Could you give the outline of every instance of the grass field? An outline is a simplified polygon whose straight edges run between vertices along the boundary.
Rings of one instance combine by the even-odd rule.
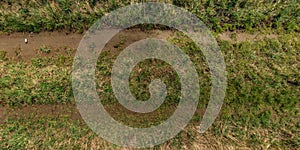
[[[198,16],[209,26],[217,40],[225,59],[228,82],[225,100],[220,114],[210,129],[203,134],[196,132],[209,100],[211,84],[209,68],[202,53],[192,41],[180,32],[166,28],[162,29],[154,26],[144,25],[136,27],[141,29],[129,29],[119,34],[105,47],[104,51],[99,57],[96,72],[98,94],[107,111],[118,121],[130,126],[147,127],[157,124],[167,119],[175,110],[180,96],[180,86],[176,72],[166,63],[156,60],[148,60],[138,64],[131,73],[130,86],[132,94],[139,100],[147,100],[150,96],[148,86],[152,79],[159,78],[166,82],[168,93],[166,100],[160,108],[154,112],[145,115],[131,112],[120,105],[114,96],[110,81],[111,69],[115,59],[126,46],[146,37],[164,38],[181,48],[195,64],[199,77],[201,89],[198,108],[189,125],[173,139],[150,149],[300,149],[300,143],[300,43],[299,23],[300,7],[298,1],[245,1],[223,0],[179,1],[164,1],[185,8]],[[73,96],[71,79],[73,60],[76,49],[69,46],[64,47],[58,46],[51,39],[51,34],[44,44],[30,46],[31,39],[29,37],[29,47],[16,43],[16,48],[6,47],[0,44],[0,148],[7,149],[125,149],[105,141],[92,132],[82,119],[76,107]],[[120,1],[114,0],[97,2],[92,0],[86,1],[73,1],[61,0],[54,2],[39,0],[26,1],[4,0],[0,2],[0,24],[1,38],[18,39],[13,36],[16,32],[22,32],[27,36],[31,32],[42,34],[46,32],[59,32],[67,37],[74,32],[80,33],[86,31],[94,21],[108,12],[137,1]]]
[[[150,2],[147,0],[107,0],[103,1],[89,0],[76,0],[72,1],[66,0],[49,1],[41,0],[29,0],[25,1],[13,0],[2,0],[0,3],[0,30],[7,32],[22,31],[29,32],[27,31],[36,32],[58,30],[82,32],[89,28],[97,19],[111,11],[129,4],[139,2]],[[216,32],[243,30],[250,32],[261,30],[270,30],[278,32],[288,32],[299,31],[300,16],[299,3],[297,0],[276,1],[252,0],[159,0],[159,2],[164,2],[185,8],[197,16],[212,29]]]

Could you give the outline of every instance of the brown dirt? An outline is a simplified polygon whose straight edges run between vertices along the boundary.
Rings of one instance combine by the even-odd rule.
[[[5,124],[5,120],[9,119],[28,118],[28,117],[33,118],[50,117],[57,118],[62,117],[66,117],[73,120],[79,120],[83,121],[78,109],[77,109],[76,105],[71,104],[65,105],[59,105],[32,105],[19,107],[15,107],[1,106],[0,109],[0,124]],[[162,111],[155,111],[151,113],[145,114],[136,113],[128,110],[119,104],[115,104],[113,105],[106,105],[104,106],[107,112],[112,115],[112,117],[124,123],[129,125],[133,123],[133,122],[137,122],[142,123],[146,121],[155,122],[165,118],[166,120],[176,110],[176,106],[169,106],[169,108]],[[194,113],[201,116],[205,113],[205,109],[199,109]]]
[[[4,123],[6,119],[26,118],[28,117],[37,118],[46,116],[55,117],[68,117],[75,120],[81,119],[81,117],[75,105],[32,105],[30,106],[14,107],[10,107],[4,106],[0,107],[0,124],[2,124]]]
[[[76,49],[83,35],[79,34],[69,34],[57,32],[45,32],[43,33],[36,34],[20,33],[14,33],[7,35],[1,35],[0,38],[0,50],[6,51],[9,58],[10,57],[14,57],[16,56],[15,52],[19,50],[21,51],[21,54],[24,59],[29,58],[35,57],[37,55],[37,51],[35,51],[39,49],[43,46],[48,46],[54,49],[59,48],[65,47],[72,48]],[[25,38],[29,39],[28,40],[28,44],[25,44]]]
[[[71,49],[76,50],[84,34],[78,34],[74,33],[68,34],[61,32],[44,32],[37,34],[24,33],[20,33],[4,34],[0,35],[0,51],[4,51],[7,52],[7,57],[12,58],[18,60],[31,60],[31,58],[45,56],[54,56],[60,54],[65,54],[65,52],[60,50]],[[135,42],[145,38],[154,37],[162,39],[165,39],[171,35],[172,35],[173,31],[162,31],[156,30],[146,31],[142,31],[138,29],[132,29],[130,30],[126,30],[122,31],[109,41],[105,48],[105,49],[114,51],[113,50],[117,49],[116,44],[120,42],[121,38],[125,39],[125,43],[121,46],[125,47]],[[47,47],[51,49],[51,54],[43,54],[40,50],[43,46]],[[25,38],[29,39],[28,40],[28,44],[25,43]]]
[[[72,33],[68,34],[63,32],[43,32],[38,34],[30,33],[23,33],[1,34],[0,37],[0,51],[4,51],[7,52],[7,57],[16,59],[17,60],[30,60],[35,57],[45,57],[54,56],[60,54],[67,54],[62,50],[70,49],[74,50],[72,54],[74,54],[84,34],[80,34]],[[142,39],[151,37],[155,38],[166,39],[172,35],[173,35],[174,31],[162,31],[158,30],[144,31],[137,29],[131,29],[122,31],[109,41],[105,48],[107,50],[111,50],[113,51],[117,49],[116,44],[120,42],[121,38],[125,39],[125,43],[121,47],[126,47],[131,44]],[[222,40],[233,42],[254,41],[261,40],[264,38],[277,38],[277,34],[261,34],[257,33],[251,34],[239,32],[225,32],[216,36],[216,37]],[[44,54],[39,50],[44,46],[48,47],[52,50],[50,54]],[[25,38],[27,38],[29,42],[25,45]]]

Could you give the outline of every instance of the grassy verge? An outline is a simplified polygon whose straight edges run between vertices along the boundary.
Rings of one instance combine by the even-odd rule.
[[[300,129],[298,116],[300,105],[299,101],[300,93],[299,87],[300,75],[299,65],[300,57],[299,53],[300,45],[298,33],[280,35],[275,39],[266,39],[258,41],[246,41],[238,43],[232,43],[225,41],[218,41],[226,61],[228,76],[228,82],[227,93],[221,113],[217,120],[207,133],[222,143],[226,143],[232,146],[242,146],[254,148],[269,148],[296,149],[300,147],[300,138],[297,133]],[[58,56],[50,58],[36,58],[28,62],[17,62],[7,59],[0,59],[0,102],[2,106],[8,105],[13,106],[40,104],[74,104],[71,86],[71,78],[72,56]],[[1,127],[1,147],[8,148],[17,148],[25,146],[40,148],[49,146],[55,148],[73,146],[78,147],[92,147],[96,143],[108,148],[117,148],[94,136],[82,122],[67,121],[62,118],[51,118],[45,119],[41,118],[28,120],[26,118],[14,120],[7,120]],[[162,62],[149,60],[138,65],[132,73],[131,86],[133,94],[139,99],[143,100],[149,98],[148,87],[151,78],[162,78],[170,86],[165,104],[160,109],[156,119],[158,122],[168,118],[168,105],[175,105],[178,101],[178,83],[173,81],[178,81],[178,77],[170,67]],[[200,77],[201,95],[198,110],[204,110],[209,99],[210,84],[209,71],[202,54],[188,38],[179,33],[169,40],[183,49],[195,64]],[[118,54],[107,51],[101,55],[97,67],[96,76],[99,80],[98,85],[99,95],[105,105],[109,106],[117,104],[110,85],[109,77],[112,64]],[[186,146],[195,146],[195,141],[188,141],[198,136],[193,132],[192,136],[188,138],[180,135],[170,143],[183,146],[185,142],[190,143]],[[138,121],[134,115],[128,119],[125,114],[125,119],[120,116],[113,116],[128,124]],[[201,119],[202,113],[197,113],[194,117],[192,123],[198,124]],[[147,120],[137,126],[153,125],[152,120]],[[43,131],[46,130],[46,136],[41,137]],[[156,148],[163,148],[167,145],[162,145]],[[118,110],[123,113],[122,109]]]
[[[71,120],[66,117],[57,118],[47,117],[37,118],[39,119],[27,118],[22,118],[15,120],[8,120],[5,125],[0,125],[0,135],[1,141],[0,145],[2,148],[13,149],[83,149],[127,149],[109,143],[99,137],[88,128],[83,122]],[[149,149],[161,150],[170,149],[217,149],[222,148],[226,149],[235,148],[247,148],[242,143],[232,142],[234,140],[227,139],[223,137],[218,137],[211,134],[207,133],[201,135],[197,134],[195,129],[191,129],[183,131],[173,139],[163,144]]]
[[[9,32],[36,32],[56,30],[66,30],[76,32],[82,32],[86,30],[98,19],[105,14],[111,11],[131,3],[146,2],[149,0],[125,0],[121,1],[117,0],[102,1],[90,0],[76,0],[72,1],[66,0],[49,1],[41,0],[28,1],[6,0],[0,1],[0,31]],[[212,29],[217,32],[240,30],[253,31],[263,29],[273,29],[273,31],[286,32],[299,31],[300,9],[298,0],[279,1],[249,0],[193,0],[160,0],[160,2],[164,2],[185,8],[197,16],[208,26]]]

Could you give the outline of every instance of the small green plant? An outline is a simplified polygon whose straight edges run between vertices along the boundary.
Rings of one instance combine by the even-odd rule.
[[[40,51],[43,53],[47,53],[48,55],[51,51],[51,48],[44,45],[40,48]]]
[[[21,55],[21,53],[22,51],[20,47],[16,48],[15,47],[14,53],[15,51],[15,55],[18,59]]]
[[[230,35],[230,38],[234,40],[235,42],[237,39],[237,35],[238,34],[234,33]]]
[[[118,43],[114,44],[114,48],[117,48],[122,49],[122,47],[125,43],[126,41],[126,37],[122,36],[119,37],[120,41]]]
[[[7,60],[6,56],[7,52],[5,51],[1,51],[0,49],[0,60],[5,61],[3,60]]]

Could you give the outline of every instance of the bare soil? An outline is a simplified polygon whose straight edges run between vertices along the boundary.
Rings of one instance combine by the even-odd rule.
[[[27,118],[36,119],[44,117],[59,118],[64,117],[73,120],[79,120],[82,122],[84,122],[76,105],[72,104],[65,105],[61,104],[57,105],[32,105],[15,107],[1,106],[0,109],[0,124],[5,124],[6,120],[13,120],[23,118]],[[124,123],[128,125],[135,125],[135,123],[142,124],[148,122],[155,123],[159,123],[159,121],[165,120],[171,116],[176,109],[176,106],[168,106],[168,109],[160,109],[150,113],[144,114],[133,112],[128,110],[119,104],[114,104],[112,105],[104,105],[105,110],[115,119]],[[205,109],[196,109],[198,110],[194,113],[200,116],[204,115]]]
[[[13,58],[17,60],[30,60],[35,57],[51,56],[60,54],[64,55],[66,53],[62,50],[70,49],[74,49],[73,54],[74,54],[80,42],[84,35],[85,34],[80,34],[72,33],[68,34],[61,32],[45,32],[37,34],[24,33],[20,33],[4,34],[0,35],[0,51],[4,51],[7,52],[7,58]],[[124,30],[119,33],[107,43],[105,49],[111,50],[117,49],[116,44],[120,42],[122,38],[125,39],[123,46],[123,48],[139,40],[151,37],[154,38],[166,39],[173,34],[173,31],[159,31],[161,30],[142,31],[138,29],[130,30]],[[41,47],[46,47],[52,50],[49,54],[41,54]],[[28,39],[28,44],[25,43],[25,39]]]
[[[0,51],[4,51],[7,52],[7,58],[13,58],[17,60],[30,60],[35,57],[44,57],[54,56],[60,54],[65,55],[65,52],[62,50],[72,49],[74,54],[84,34],[71,33],[57,32],[43,32],[38,34],[30,33],[22,33],[0,34]],[[166,39],[172,35],[173,35],[174,31],[168,30],[163,31],[159,30],[144,31],[137,29],[131,29],[122,31],[109,41],[105,48],[107,50],[114,50],[119,48],[115,45],[120,42],[122,38],[126,40],[122,47],[126,47],[131,44],[142,39],[148,38],[150,37],[155,38]],[[273,34],[261,34],[257,33],[251,34],[239,32],[225,32],[216,36],[218,39],[233,42],[253,41],[260,40],[264,38],[277,38],[277,35]],[[42,55],[40,51],[41,47],[47,47],[52,49],[51,53]],[[28,44],[25,43],[25,38],[28,39]]]
[[[5,120],[9,119],[26,118],[30,117],[33,118],[46,117],[44,116],[55,117],[67,117],[74,120],[78,120],[82,119],[75,105],[31,105],[29,106],[12,107],[4,106],[0,107],[0,124],[6,123],[5,122]]]
[[[6,34],[0,36],[0,50],[5,51],[7,52],[7,56],[10,57],[16,57],[16,51],[20,51],[22,56],[24,59],[28,59],[36,56],[37,54],[37,50],[38,50],[43,46],[48,46],[54,49],[59,48],[67,47],[76,49],[83,35],[79,34],[69,34],[57,32],[44,32],[42,33],[37,34],[21,33],[13,33],[8,35],[4,35]],[[25,38],[29,39],[28,40],[28,44],[25,43]]]

